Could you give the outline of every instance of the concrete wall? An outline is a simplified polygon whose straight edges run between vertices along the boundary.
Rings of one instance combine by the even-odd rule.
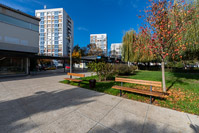
[[[39,51],[39,33],[35,31],[30,30],[23,28],[15,26],[1,22],[0,23],[0,50],[7,50],[16,51],[25,52],[38,53]]]
[[[0,5],[0,14],[2,17],[0,21],[0,50],[16,51],[23,52],[38,53],[39,51],[39,28],[37,31],[37,26],[39,26],[39,19],[38,19],[35,17],[29,15],[4,6],[2,5]],[[36,27],[34,28],[36,29],[32,29],[32,26]],[[26,27],[24,27],[24,24],[26,24]],[[27,26],[28,24],[28,28]]]
[[[28,22],[33,24],[38,25],[38,20],[30,18],[31,17],[25,16],[16,12],[14,12],[5,8],[0,6],[0,13],[8,16],[22,20],[26,22]]]

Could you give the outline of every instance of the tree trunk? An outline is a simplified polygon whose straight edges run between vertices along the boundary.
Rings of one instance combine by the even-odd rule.
[[[162,82],[163,88],[163,92],[166,92],[166,88],[165,77],[165,64],[163,59],[162,61],[162,66],[161,64],[162,70]]]

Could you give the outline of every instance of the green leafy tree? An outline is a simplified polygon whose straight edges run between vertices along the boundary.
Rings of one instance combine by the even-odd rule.
[[[133,50],[134,48],[135,50],[136,44],[136,32],[133,30],[129,30],[131,31],[126,32],[124,36],[123,35],[123,40],[122,53],[122,57],[123,61],[127,62],[131,62],[130,61],[132,62],[135,61],[134,54],[136,54],[132,52]]]

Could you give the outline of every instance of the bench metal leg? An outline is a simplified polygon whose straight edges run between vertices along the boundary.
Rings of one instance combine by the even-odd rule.
[[[120,98],[122,95],[122,90],[120,90]],[[123,86],[123,82],[121,82],[121,86]]]
[[[152,104],[152,96],[150,96],[150,104]],[[150,86],[150,90],[152,93],[152,86]]]

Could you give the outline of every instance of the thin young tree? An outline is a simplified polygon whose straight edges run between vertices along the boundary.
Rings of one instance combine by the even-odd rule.
[[[186,23],[189,18],[187,17],[192,12],[190,11],[183,10],[186,5],[183,1],[178,0],[180,1],[156,0],[150,0],[151,4],[145,12],[146,12],[146,19],[145,19],[147,23],[144,27],[141,27],[143,32],[147,33],[150,32],[151,38],[150,42],[148,46],[151,52],[158,57],[160,57],[162,62],[161,64],[162,70],[162,76],[163,92],[166,92],[165,73],[165,64],[166,58],[170,55],[174,58],[175,56],[180,54],[181,52],[182,51],[186,49],[186,45],[185,44],[181,44],[177,43],[182,39],[182,31],[186,30],[185,28]]]

